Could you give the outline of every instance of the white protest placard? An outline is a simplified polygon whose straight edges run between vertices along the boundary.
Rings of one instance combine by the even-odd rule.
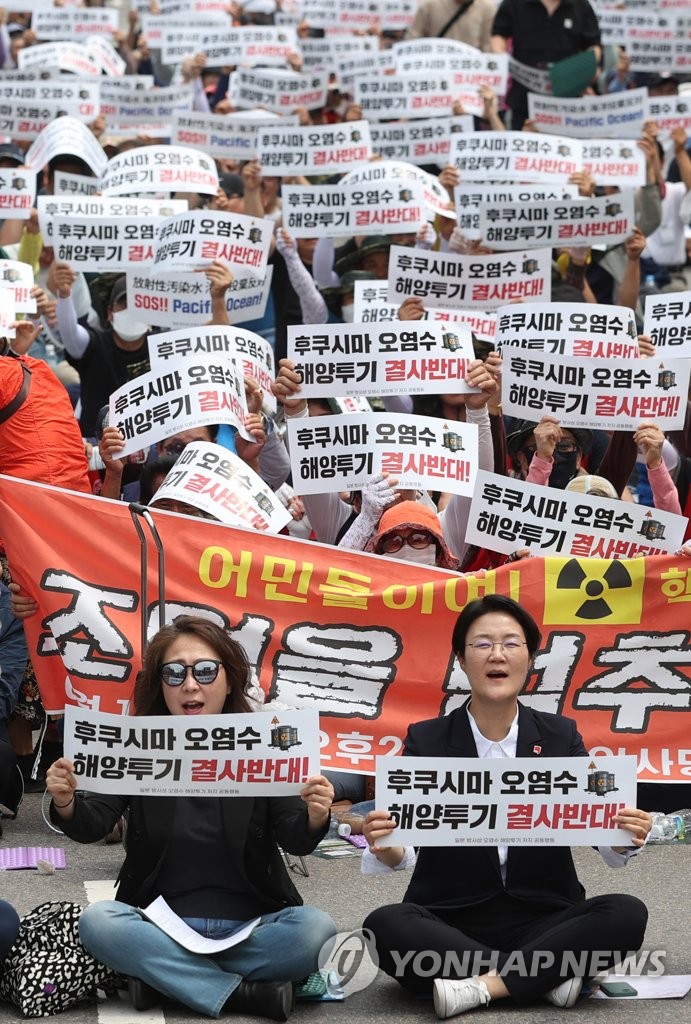
[[[100,113],[106,117],[114,115],[122,98],[130,98],[147,91],[153,87],[153,75],[139,75],[131,76],[127,75],[121,78],[113,78],[100,83]]]
[[[418,9],[417,0],[378,0],[381,17],[381,32],[402,32],[407,30],[412,24]]]
[[[437,116],[451,116],[460,86],[454,85],[453,74],[444,73],[428,74],[422,72],[414,74],[379,75],[371,78],[357,77],[355,81],[354,102],[359,105],[365,118],[372,121],[391,120],[402,118],[427,118]]]
[[[409,58],[427,58],[434,60],[442,56],[455,57],[471,57],[477,53],[475,47],[457,40],[446,38],[413,37],[393,44],[392,51],[397,66]]]
[[[151,367],[157,370],[165,369],[170,360],[193,359],[200,353],[209,354],[220,353],[234,360],[240,366],[243,376],[252,378],[265,393],[263,404],[272,411],[276,411],[276,402],[271,393],[271,384],[276,375],[274,354],[271,345],[262,337],[248,330],[223,326],[208,326],[193,330],[172,331],[150,336],[149,350]],[[128,300],[130,295],[128,282]]]
[[[306,494],[361,489],[375,474],[394,475],[400,488],[442,490],[452,493],[472,495],[478,464],[478,433],[476,425],[430,417],[385,412],[322,416],[306,420],[287,419],[288,436],[293,484],[297,494]]]
[[[105,7],[86,8],[82,7],[43,7],[36,10],[32,17],[31,28],[39,40],[71,40],[82,41],[86,36],[101,35],[111,39],[118,28],[118,12],[115,8]]]
[[[398,319],[399,304],[392,304],[387,301],[388,281],[354,281],[354,323],[387,322]],[[429,307],[425,309],[423,319],[445,323],[466,324],[477,338],[493,342],[496,335],[497,315],[480,310],[440,309]]]
[[[484,102],[480,91],[483,86],[489,87],[498,96],[504,96],[507,90],[508,70],[508,56],[504,54],[486,54],[471,48],[471,52],[460,55],[450,54],[443,54],[433,57],[418,55],[397,56],[396,61],[396,75],[442,75],[447,80],[454,102],[460,103],[467,114],[483,117],[484,111]]]
[[[538,133],[489,131],[472,133],[458,133],[452,136],[450,160],[460,170],[463,181],[494,181],[550,183],[567,183],[570,176],[586,169],[598,184],[617,185],[623,188],[645,184],[645,156],[635,141],[616,139],[591,141]]]
[[[663,137],[667,137],[675,127],[683,127],[687,133],[691,133],[691,96],[684,93],[680,95],[670,95],[649,97],[647,103],[646,119],[655,121]]]
[[[186,50],[184,54],[193,54],[204,33],[218,27],[223,28],[227,26],[227,17],[221,21],[214,14],[200,15],[193,17],[178,15],[151,14],[148,9],[141,14],[141,29],[147,40],[148,46],[161,50],[163,55],[169,56],[169,47],[183,37],[186,32],[190,43],[190,49]]]
[[[38,136],[60,113],[64,112],[64,106],[56,102],[42,102],[40,105],[22,101],[6,101],[0,103],[0,131],[3,135],[7,135],[18,141],[34,141]]]
[[[264,481],[237,455],[220,445],[207,442],[189,442],[155,494],[156,501],[171,500],[193,505],[223,523],[276,534],[292,520],[292,516]]]
[[[187,210],[187,200],[140,199],[125,197],[39,195],[36,200],[39,226],[43,239],[51,243],[56,239],[57,235],[54,229],[56,220],[68,219],[72,221],[95,219],[124,219],[144,222],[152,218],[157,221]]]
[[[647,104],[648,96],[646,88],[638,88],[601,96],[582,96],[575,98],[566,98],[528,94],[528,109],[530,118],[541,132],[563,136],[589,138],[602,137],[619,137],[632,138],[641,132],[647,116]]]
[[[227,355],[198,353],[193,361],[180,358],[169,366],[143,374],[128,382],[111,394],[109,402],[109,422],[120,429],[126,440],[121,453],[123,457],[146,448],[168,436],[196,427],[225,423],[241,429],[247,411],[243,381],[235,361]]]
[[[322,38],[300,38],[300,50],[305,68],[320,68],[335,69],[338,75],[340,71],[341,62],[350,60],[355,56],[378,52],[378,40],[373,37],[346,34],[338,36],[326,36]]]
[[[0,168],[0,216],[10,219],[28,219],[31,215],[35,200],[37,171],[32,167],[18,166],[19,167]]]
[[[288,65],[290,57],[300,53],[296,30],[290,27],[269,25],[263,26],[248,25],[234,28],[217,27],[203,36],[200,48],[206,56],[209,65],[282,66]]]
[[[178,27],[166,26],[162,34],[161,53],[161,59],[165,64],[174,66],[183,62],[186,58],[191,57],[196,53],[203,52],[202,42],[213,27],[220,29],[220,24],[216,22],[211,25],[203,26],[198,24],[190,25],[182,24]]]
[[[43,72],[47,67],[83,76],[98,76],[102,73],[100,63],[94,54],[83,44],[70,42],[50,42],[20,49],[17,56],[17,62],[19,70],[37,70]]]
[[[442,167],[447,163],[450,149],[450,134],[456,131],[474,131],[474,120],[469,114],[455,117],[446,117],[421,120],[379,123],[373,121],[370,131],[373,152],[386,160],[404,161],[416,165],[437,164]]]
[[[102,174],[102,194],[107,195],[120,195],[147,192],[170,192],[174,191],[195,192],[208,195],[215,195],[218,189],[218,175],[214,161],[205,153],[192,148],[161,145],[154,145],[128,150],[110,159]]]
[[[466,237],[480,240],[480,209],[484,206],[492,207],[501,204],[508,204],[517,207],[548,201],[553,201],[577,197],[579,191],[575,185],[540,185],[536,184],[516,185],[508,183],[504,185],[486,185],[463,182],[454,188],[454,196],[458,226]]]
[[[446,309],[426,308],[423,319],[443,324],[450,323],[467,326],[477,340],[494,344],[495,339],[497,318],[495,313],[481,310]]]
[[[250,271],[252,276],[261,276],[265,270],[275,222],[266,218],[256,218],[230,212],[198,210],[172,216],[159,225],[154,261],[157,272],[178,271],[202,267],[217,259],[222,260],[229,264],[234,274]]]
[[[689,46],[691,39],[689,24],[691,9],[683,12],[652,12],[646,15],[638,12],[624,12],[624,30],[622,34],[629,57],[630,71],[658,73],[662,67],[669,72],[686,72],[691,64],[691,56]],[[621,36],[616,43],[621,44]]]
[[[580,143],[574,139],[540,135],[536,133],[487,131],[453,135],[451,142],[450,161],[460,170],[462,182],[506,181],[512,183],[533,181],[539,184],[552,183],[565,183],[570,175],[582,170],[582,148]]]
[[[100,93],[98,81],[88,80],[61,79],[57,80],[44,80],[28,82],[0,80],[0,100],[15,103],[23,102],[38,105],[47,104],[58,104],[60,109],[76,117],[88,119],[94,118],[98,115],[100,107],[99,97]]]
[[[605,140],[582,140],[582,150],[583,168],[598,184],[618,187],[624,189],[642,186],[646,184],[646,165],[644,153],[636,140],[610,139]]]
[[[392,74],[395,68],[393,54],[387,50],[370,53],[372,52],[363,53],[359,51],[349,58],[341,57],[338,63],[338,72],[341,84],[351,94],[355,80],[361,77],[371,78],[384,74]]]
[[[636,431],[642,420],[653,420],[664,430],[682,429],[685,418],[691,361],[683,359],[654,358],[610,361],[590,358],[575,358],[566,362],[562,356],[527,352],[508,347],[504,351],[502,381],[502,407],[505,415],[534,420],[546,414],[554,415],[562,425],[591,429]]]
[[[428,218],[421,185],[417,182],[412,181],[392,185],[376,183],[366,185],[283,185],[282,190],[282,225],[292,237],[341,237],[355,235],[379,235],[394,232],[416,233]]]
[[[100,180],[95,178],[83,175],[57,171],[55,171],[53,178],[53,191],[54,195],[86,195],[90,196],[96,194],[100,189]]]
[[[240,121],[235,116],[191,112],[183,114],[176,114],[171,119],[172,134],[170,139],[174,145],[197,147],[212,157],[240,160],[254,159],[257,155],[257,138],[264,121],[277,121],[277,115],[269,114],[261,121],[257,119],[248,120],[245,115]],[[297,123],[297,115],[287,115],[281,118],[281,127]]]
[[[636,806],[636,757],[613,757],[523,758],[393,757],[376,757],[376,807],[386,809],[399,826],[384,840],[378,840],[379,846],[547,846],[629,846],[631,833],[619,827],[613,819],[624,807]]]
[[[615,305],[549,302],[501,306],[497,311],[495,341],[498,348],[513,347],[569,356],[585,357],[597,359],[637,359],[640,355],[638,346],[635,314],[630,308]]]
[[[134,125],[164,122],[168,123],[178,114],[191,110],[193,103],[193,94],[191,88],[179,85],[166,88],[154,88],[147,92],[135,92],[130,95],[122,94],[111,118],[119,125]]]
[[[334,26],[352,31],[361,31],[378,30],[381,26],[381,14],[378,3],[374,3],[370,0],[330,0],[329,4],[324,4],[323,0],[302,0],[301,9],[302,17],[311,26],[328,28]]]
[[[91,35],[86,42],[87,48],[92,57],[97,61],[103,74],[114,80],[121,78],[127,73],[127,63],[110,42],[105,37]]]
[[[31,297],[30,291],[34,285],[33,269],[31,265],[17,260],[0,259],[0,290],[8,290],[12,295],[12,301],[15,313],[36,313],[36,298]]]
[[[649,335],[656,349],[655,356],[667,355],[686,359],[691,358],[691,291],[645,296],[645,314],[643,333]]]
[[[324,71],[301,74],[283,69],[265,68],[258,69],[240,68],[234,73],[229,95],[236,106],[244,108],[263,107],[280,114],[291,113],[303,107],[309,110],[323,108],[326,104],[328,92],[328,73]]]
[[[388,284],[388,300],[400,304],[409,296],[419,297],[434,306],[494,309],[514,299],[549,301],[551,289],[551,249],[541,249],[489,255],[460,255],[419,250],[393,245],[390,250]]]
[[[479,227],[481,238],[493,249],[502,251],[523,248],[559,247],[566,245],[589,246],[597,242],[609,246],[623,242],[632,232],[635,225],[634,190],[629,190],[597,198],[576,198],[565,200],[533,202],[529,205],[504,204],[484,205],[480,208]]]
[[[107,156],[93,134],[84,123],[73,117],[66,116],[57,118],[44,129],[26,153],[26,164],[40,170],[55,156],[67,154],[79,157],[92,169],[95,175],[100,176],[108,163]]]
[[[399,322],[381,327],[371,324],[336,324],[288,326],[287,352],[301,378],[301,395],[307,398],[330,397],[334,395],[377,395],[434,393],[440,390],[450,393],[473,393],[478,390],[464,383],[474,355],[470,330],[462,326],[447,328],[423,321]]]
[[[644,505],[532,484],[479,470],[465,535],[466,542],[497,552],[509,554],[527,546],[534,556],[558,555],[589,558],[630,558],[674,552],[682,546],[688,519]]]
[[[347,171],[371,160],[372,152],[368,123],[364,121],[352,121],[334,125],[285,128],[282,124],[261,126],[257,140],[257,152],[264,173],[274,175],[292,175],[329,174]]]
[[[154,258],[157,227],[164,219],[151,216],[145,221],[135,216],[111,218],[53,217],[51,226],[56,260],[70,263],[75,270],[88,273],[123,272],[129,269],[150,265]]]
[[[241,796],[298,794],[311,775],[319,774],[319,719],[317,710],[296,710],[234,714],[188,716],[182,715],[143,716],[123,716],[94,711],[68,704],[65,708],[64,755],[73,762],[79,788],[93,793],[170,796]]]
[[[145,271],[136,271],[128,275],[128,300],[135,309],[145,312],[146,322],[152,326],[171,328],[202,325],[209,322],[212,316],[212,304],[209,292],[209,283],[204,274],[195,271],[188,273],[167,273],[163,276],[155,276]],[[243,277],[234,277],[226,296],[226,307],[230,324],[234,324],[261,318],[265,311],[271,285],[273,265],[266,268],[263,278]],[[268,399],[272,398],[265,387]]]
[[[376,182],[396,183],[402,181],[418,181],[422,186],[425,203],[429,212],[455,220],[455,213],[447,191],[435,176],[414,165],[403,162],[381,160],[349,172],[342,178],[339,184],[343,186]]]
[[[14,295],[12,289],[8,288],[0,288],[0,331],[5,338],[12,339],[15,337],[15,332],[11,325],[16,321],[16,310],[14,302]]]
[[[512,79],[525,87],[529,93],[536,93],[544,95],[552,95],[552,82],[548,71],[523,64],[510,55],[509,62],[509,74]]]

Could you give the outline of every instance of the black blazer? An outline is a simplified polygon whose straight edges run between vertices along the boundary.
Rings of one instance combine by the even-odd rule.
[[[419,850],[417,864],[403,900],[431,908],[459,908],[486,902],[502,891],[546,911],[563,909],[584,899],[585,893],[577,878],[570,849],[566,847],[509,847],[506,868],[506,886],[502,880],[498,855],[496,846],[472,847],[424,847]],[[519,704],[517,757],[588,756],[574,720],[557,715],[535,711]],[[405,741],[404,754],[409,756],[478,757],[468,717],[467,703],[447,716],[410,725]]]
[[[328,821],[317,836],[309,834],[306,806],[300,797],[230,797],[221,799],[222,837],[227,849],[229,877],[233,877],[233,886],[253,896],[262,913],[276,912],[286,906],[303,904],[300,895],[290,879],[277,844],[290,853],[303,856],[312,852],[328,828]],[[74,817],[69,822],[60,819],[51,803],[50,818],[66,835],[80,843],[98,842],[109,832],[129,806],[129,818],[126,840],[126,856],[118,877],[117,900],[143,908],[159,895],[157,878],[172,835],[176,811],[184,798],[156,796],[114,796],[77,792]]]

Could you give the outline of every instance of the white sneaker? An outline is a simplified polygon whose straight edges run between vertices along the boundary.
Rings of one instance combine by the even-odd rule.
[[[434,983],[433,997],[435,1010],[439,1019],[445,1019],[455,1016],[482,1005],[487,1005],[490,1001],[490,996],[485,983],[476,977],[459,981],[437,979]]]
[[[563,982],[559,985],[544,994],[544,999],[556,1007],[563,1008],[570,1008],[574,1006],[580,994],[583,982],[582,978],[574,977]]]

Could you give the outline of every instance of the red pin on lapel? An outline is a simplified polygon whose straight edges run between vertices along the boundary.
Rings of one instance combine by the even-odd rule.
[[[536,755],[540,755],[543,748],[539,745],[535,745],[533,748],[533,753]]]

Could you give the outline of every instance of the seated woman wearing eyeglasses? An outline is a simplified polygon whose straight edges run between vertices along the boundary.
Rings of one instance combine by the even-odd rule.
[[[574,1005],[584,980],[641,947],[647,920],[646,906],[634,896],[615,894],[586,899],[568,847],[534,846],[421,847],[403,903],[377,909],[363,923],[374,935],[381,968],[411,992],[433,994],[436,1013],[442,1020],[508,996],[522,1006],[543,997],[559,1008]],[[451,642],[472,689],[469,701],[446,717],[410,725],[403,752],[409,756],[502,758],[517,757],[542,757],[588,756],[573,719],[532,710],[518,701],[540,642],[540,631],[531,616],[510,598],[490,594],[467,605],[457,620]],[[370,811],[363,828],[370,848],[363,853],[363,873],[377,873],[414,864],[415,855],[411,848],[377,846],[397,826],[385,810]],[[626,807],[613,820],[632,834],[632,847],[599,849],[609,866],[623,865],[646,841],[652,818],[644,811]]]
[[[75,841],[86,843],[102,840],[129,807],[126,849],[116,900],[94,903],[82,913],[80,938],[94,957],[130,978],[130,990],[136,1009],[148,1009],[163,994],[213,1018],[232,1011],[286,1020],[293,1004],[293,984],[317,969],[318,952],[337,932],[329,915],[313,907],[305,907],[286,870],[278,846],[298,856],[310,853],[328,829],[333,788],[322,775],[310,778],[298,797],[231,797],[113,796],[81,792],[71,762],[61,757],[47,770],[51,820]],[[244,693],[249,683],[249,666],[243,649],[219,626],[203,618],[182,615],[152,638],[134,688],[135,715],[221,715],[252,711]],[[190,952],[141,915],[136,907],[145,907],[160,895],[195,932],[222,939],[242,922],[262,917],[248,938],[223,952],[206,955]]]

